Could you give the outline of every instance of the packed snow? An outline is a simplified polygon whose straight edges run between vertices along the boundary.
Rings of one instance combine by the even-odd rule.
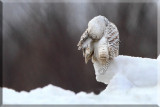
[[[158,69],[157,67],[158,63],[156,59],[144,58],[138,57],[134,57],[128,56],[120,55],[116,57],[115,57],[111,63],[110,64],[107,70],[104,69],[105,71],[102,76],[99,72],[99,69],[103,68],[103,64],[102,66],[99,62],[94,62],[94,65],[96,77],[97,81],[108,84],[114,84],[110,82],[114,82],[114,79],[116,84],[114,85],[119,85],[123,86],[123,87],[127,85],[128,86],[146,87],[153,86],[157,85],[157,78],[156,78],[158,74]],[[124,81],[124,85],[123,83]]]
[[[11,89],[3,88],[3,104],[157,104],[157,99],[156,101],[157,95],[157,89],[156,87],[144,88],[134,88],[132,89],[128,92],[122,92],[114,89],[114,90],[107,91],[107,90],[102,91],[99,95],[95,95],[94,93],[89,93],[81,92],[77,94],[74,93],[74,92],[57,87],[52,85],[49,85],[43,88],[38,88],[33,90],[29,92],[21,91],[23,92],[17,92]]]
[[[108,87],[104,90],[98,95],[96,95],[92,92],[93,93],[89,93],[83,92],[75,93],[72,91],[66,90],[56,86],[54,86],[50,84],[49,85],[42,88],[38,88],[30,91],[31,92],[20,91],[22,92],[17,92],[13,89],[3,88],[3,104],[158,104],[158,103],[160,99],[160,95],[159,88],[158,90],[160,83],[157,87],[157,85],[150,84],[152,85],[145,87],[141,87],[134,85],[130,86],[130,82],[132,82],[136,79],[126,79],[131,76],[128,76],[133,74],[133,77],[137,72],[132,72],[132,74],[128,74],[124,75],[123,73],[117,73],[110,81]],[[146,68],[144,66],[148,67],[151,66],[155,66],[156,68],[155,67],[156,71],[157,69],[157,64],[160,65],[160,56],[158,60],[154,59],[148,59],[138,58],[133,58],[133,59],[138,61],[140,65],[141,59],[142,59],[142,63],[141,64],[143,64],[142,68]],[[133,71],[137,69],[137,67],[141,68],[140,66],[129,68],[130,66],[126,64],[124,65],[120,62],[122,67],[123,66],[125,66],[127,71]],[[151,76],[150,75],[149,80],[154,81],[157,77]],[[149,70],[145,72],[147,72],[152,73],[149,71],[154,69],[147,69],[146,69],[144,70]],[[147,78],[143,78],[145,79],[144,83],[146,84],[146,82]],[[145,61],[149,61],[146,65]],[[120,87],[115,86],[117,85],[118,83]],[[136,74],[136,77],[137,75],[139,80],[139,78],[138,74]],[[141,81],[141,85],[143,79],[140,79]],[[158,66],[159,67],[158,71],[160,70],[160,66]],[[119,70],[119,67],[115,69]],[[126,62],[128,61],[126,58]],[[129,64],[133,64],[135,63],[131,63]]]

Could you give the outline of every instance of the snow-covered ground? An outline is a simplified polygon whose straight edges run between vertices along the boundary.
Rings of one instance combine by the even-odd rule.
[[[62,89],[62,88],[51,85],[49,85],[42,88],[38,88],[33,90],[29,92],[21,91],[23,92],[17,92],[11,89],[3,88],[3,104],[157,104],[157,89],[156,87],[144,88],[134,88],[132,89],[128,92],[123,92],[116,90],[112,90],[108,91],[106,90],[102,91],[99,95],[95,95],[94,93],[89,93],[81,92],[77,94],[71,91]]]
[[[158,60],[154,59],[149,59],[128,57],[124,56],[119,56],[121,57],[116,60],[120,60],[121,65],[118,64],[118,66],[125,66],[129,69],[124,69],[131,72],[133,72],[132,74],[128,74],[124,73],[125,72],[116,73],[116,76],[113,77],[109,83],[108,87],[98,95],[96,95],[93,93],[88,93],[82,92],[75,94],[74,92],[67,90],[61,88],[56,86],[50,85],[46,86],[42,88],[39,88],[32,90],[29,92],[21,91],[23,92],[17,92],[13,89],[3,88],[3,104],[158,104],[158,102],[160,102],[160,83],[158,83],[159,85],[157,86],[153,86],[153,85],[145,87],[139,87],[135,85],[134,85],[134,80],[141,80],[141,84],[143,79],[145,79],[144,83],[149,80],[149,84],[156,80],[154,76],[152,74],[153,72],[157,72],[157,63],[158,65],[158,71],[160,71],[160,55]],[[126,60],[122,62],[125,62],[131,60],[130,62],[134,62],[130,63],[122,64],[121,60],[121,59],[125,59]],[[131,80],[129,79],[131,75],[137,78],[135,78]],[[142,77],[145,75],[149,75],[148,77],[149,79]],[[138,61],[138,65],[134,66],[133,63],[134,63]],[[132,86],[131,87],[129,83],[128,85],[128,81],[133,84]],[[120,86],[121,84],[121,88],[115,86],[118,84]],[[136,73],[136,76],[134,71],[138,71],[136,70],[140,71]],[[153,69],[147,69],[148,66],[148,68],[152,67]],[[143,74],[146,72],[145,71],[149,73],[147,74]],[[146,66],[140,66],[141,64]],[[132,66],[132,69],[128,67]],[[119,68],[119,72],[120,71],[120,67],[116,67]],[[113,63],[112,65],[116,64],[117,63]],[[160,82],[160,79],[157,81]],[[141,69],[142,68],[146,70]],[[141,74],[140,72],[142,70]]]

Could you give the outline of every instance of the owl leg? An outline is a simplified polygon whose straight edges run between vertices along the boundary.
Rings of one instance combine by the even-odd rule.
[[[105,64],[109,59],[109,54],[108,45],[105,39],[107,38],[103,37],[102,38],[99,42],[98,44],[98,48],[97,52],[98,50],[97,54],[98,52],[97,56],[99,60],[101,63],[101,64]]]

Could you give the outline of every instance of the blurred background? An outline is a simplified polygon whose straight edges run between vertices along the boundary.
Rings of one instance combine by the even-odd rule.
[[[76,92],[76,93],[81,91],[98,93],[103,90],[107,86],[102,83],[96,82],[94,70],[91,61],[86,65],[82,56],[82,52],[77,50],[77,44],[80,38],[80,37],[87,27],[88,21],[94,17],[98,15],[102,15],[106,17],[117,26],[120,34],[120,54],[125,55],[142,57],[155,58],[157,57],[157,4],[153,2],[147,3],[119,3],[97,2],[54,2],[46,3],[48,2],[41,3],[35,2],[37,3],[11,3],[3,3],[3,86],[14,89],[17,91],[23,91],[21,90],[29,91],[38,87],[43,87],[49,84],[51,84]]]

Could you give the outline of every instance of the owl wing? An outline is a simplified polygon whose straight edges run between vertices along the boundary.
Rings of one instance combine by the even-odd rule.
[[[78,41],[77,47],[78,45],[78,50],[80,50],[84,48],[83,45],[83,43],[87,40],[88,36],[88,34],[87,29],[82,35],[79,42]]]
[[[109,55],[110,59],[112,59],[117,56],[119,55],[119,33],[117,28],[113,23],[109,22],[109,24],[106,28],[106,34],[105,35],[108,41],[109,47],[108,46],[109,50]]]
[[[85,58],[85,62],[87,63],[89,59],[91,59],[93,52],[93,47],[92,40],[88,35],[87,29],[82,35],[79,42],[77,46],[78,46],[78,50],[81,50],[82,48],[83,54],[83,55]]]

